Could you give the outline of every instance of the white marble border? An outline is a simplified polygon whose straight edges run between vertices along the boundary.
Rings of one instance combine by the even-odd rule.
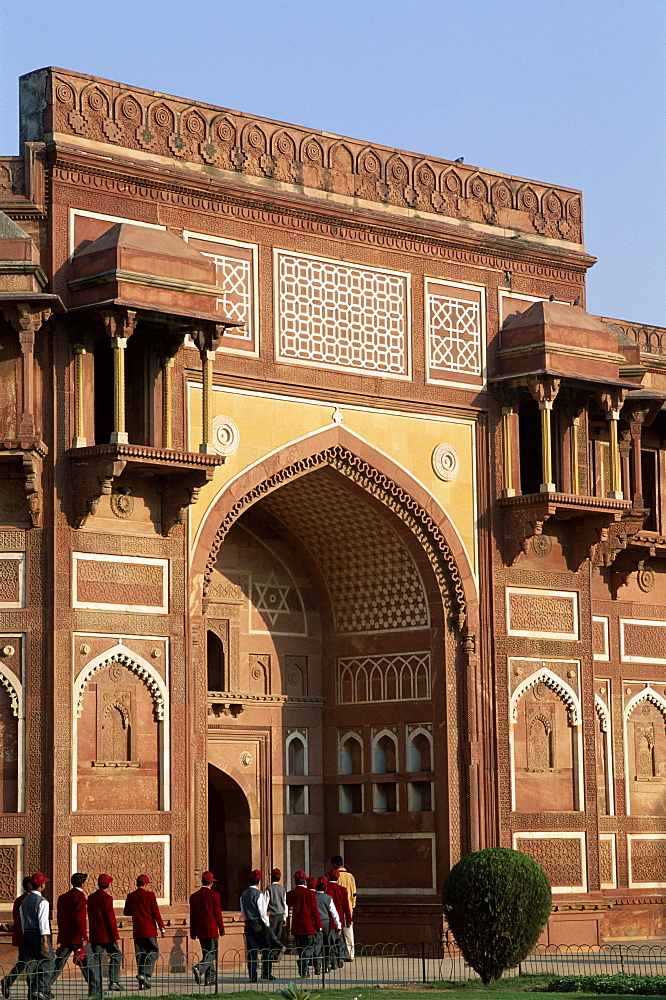
[[[275,357],[278,362],[289,365],[310,367],[321,370],[330,370],[373,378],[407,381],[412,381],[412,272],[372,266],[351,261],[273,247],[273,277]],[[284,356],[280,352],[281,334],[280,290],[279,261],[281,257],[287,257],[310,260],[334,265],[339,267],[355,269],[399,277],[404,280],[405,294],[404,302],[405,312],[405,360],[404,371],[400,373],[389,372],[363,367],[358,368],[330,362],[321,362]]]
[[[639,691],[633,694],[623,707],[623,741],[625,782],[626,812],[627,816],[631,815],[631,789],[632,783],[629,768],[630,763],[629,752],[629,737],[628,728],[629,718],[635,707],[642,701],[647,700],[660,710],[666,726],[666,700],[653,685],[657,682],[647,681],[622,680],[622,691],[626,693],[626,687],[631,686],[632,690],[642,684]]]
[[[19,596],[18,601],[0,601],[0,608],[11,609],[22,609],[26,607],[26,556],[25,552],[0,552],[0,561],[19,561],[19,573],[18,577],[19,587]]]
[[[78,608],[96,610],[126,611],[155,614],[167,614],[169,610],[169,559],[157,558],[109,555],[94,553],[83,553],[74,551],[72,555],[72,608]],[[77,581],[78,563],[83,561],[117,563],[139,565],[161,566],[163,570],[162,579],[162,606],[147,606],[102,602],[86,602],[78,600],[77,591]]]
[[[25,666],[26,638],[25,633],[13,632],[15,633],[0,633],[0,644],[5,645],[2,639],[9,639],[20,640],[21,646],[19,673],[9,664],[5,662],[5,658],[0,658],[0,673],[5,678],[4,687],[13,689],[16,699],[16,709],[13,716],[17,719],[18,756],[17,767],[17,812],[22,814],[25,810],[26,772],[25,696]]]
[[[609,632],[609,618],[605,616],[592,616],[592,622],[603,623],[604,629],[604,654],[593,653],[593,661],[608,662],[610,659]]]
[[[637,882],[633,880],[632,859],[632,851],[634,841],[659,840],[663,841],[664,847],[664,853],[666,856],[666,833],[642,833],[640,834],[628,834],[627,837],[629,880],[629,887],[642,890],[655,888],[666,889],[666,881],[656,882]]]
[[[486,286],[454,281],[443,278],[426,277],[425,282],[424,299],[426,342],[426,383],[442,385],[477,392],[486,387],[487,377],[486,346],[487,331],[486,326],[487,303],[486,296]],[[431,375],[431,352],[429,290],[429,285],[444,285],[454,288],[459,288],[480,294],[479,304],[480,318],[479,345],[479,374],[470,373],[470,377],[477,380],[477,383],[460,380],[456,381],[456,373],[451,370],[451,379]]]
[[[169,678],[170,644],[166,642],[165,647],[166,657],[165,672],[167,680],[164,680],[154,666],[133,650],[123,644],[121,637],[115,643],[82,665],[76,674],[72,673],[71,732],[71,761],[70,765],[71,807],[73,812],[78,810],[78,730],[79,720],[78,711],[79,701],[87,684],[96,671],[99,664],[114,658],[114,654],[118,654],[129,659],[139,667],[144,675],[148,675],[161,696],[163,707],[163,718],[157,722],[158,730],[158,749],[159,771],[158,804],[159,811],[169,811],[171,807],[171,758],[170,735],[171,718],[170,711]],[[73,633],[73,642],[79,636],[87,633]]]
[[[611,845],[612,858],[613,882],[600,882],[601,889],[613,889],[617,888],[617,871],[616,848],[616,834],[612,833],[599,833],[599,841],[609,841]]]
[[[512,587],[506,587],[505,592],[507,627],[507,635],[533,638],[552,639],[564,641],[576,641],[580,639],[579,610],[579,596],[577,591],[562,591],[538,588]],[[574,630],[570,632],[556,632],[544,630],[516,629],[511,628],[511,606],[510,599],[512,595],[519,595],[537,597],[547,596],[567,599],[572,602],[574,617]]]
[[[658,621],[643,619],[625,619],[621,618],[619,623],[620,625],[620,657],[622,662],[629,663],[644,663],[651,664],[666,665],[666,621]],[[625,625],[659,628],[663,629],[662,635],[662,639],[664,647],[664,657],[656,657],[629,655],[625,653]]]
[[[515,755],[514,728],[517,723],[516,715],[518,703],[524,694],[541,681],[567,699],[569,703],[563,700],[569,714],[573,717],[571,727],[575,734],[577,753],[573,770],[575,811],[585,809],[584,776],[584,756],[581,703],[579,697],[570,685],[547,667],[546,663],[572,664],[576,670],[579,691],[581,682],[580,660],[556,659],[544,660],[540,658],[520,657],[508,657],[508,673],[510,685],[512,665],[516,662],[535,663],[535,670],[516,686],[509,699],[509,724],[511,799],[511,809],[516,812]]]
[[[512,842],[514,849],[519,850],[516,845],[519,840],[549,840],[568,839],[572,840],[581,839],[581,868],[582,884],[573,886],[552,886],[552,894],[560,894],[578,892],[587,892],[587,867],[586,834],[579,831],[537,832],[530,831],[526,832],[514,832]]]
[[[259,327],[260,323],[259,300],[258,244],[239,241],[192,231],[185,230],[182,235],[185,242],[189,242],[194,239],[224,246],[237,247],[251,251],[252,293],[252,346],[250,351],[226,346],[217,348],[218,353],[232,354],[247,357],[259,357]],[[195,346],[188,334],[185,340],[187,346]],[[226,336],[234,336],[233,329]],[[201,253],[208,256],[204,251],[196,248]]]

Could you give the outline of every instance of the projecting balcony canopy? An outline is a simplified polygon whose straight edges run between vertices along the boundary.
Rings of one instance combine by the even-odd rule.
[[[183,239],[171,232],[119,222],[97,239],[77,250],[72,260],[72,278],[69,283],[72,313],[93,309],[101,310],[116,306],[141,312],[152,318],[181,317],[234,327],[240,324],[224,316],[216,307],[221,293],[217,284],[214,262],[187,244]]]
[[[539,372],[551,374],[555,377],[616,385],[621,385],[620,366],[626,363],[625,355],[620,351],[617,332],[577,305],[552,301],[540,301],[534,303],[524,312],[508,317],[500,331],[499,376],[519,378]],[[634,387],[636,382],[627,384]]]

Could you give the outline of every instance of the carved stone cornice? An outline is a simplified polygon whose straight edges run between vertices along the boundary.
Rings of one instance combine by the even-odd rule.
[[[104,178],[104,189],[123,197],[135,197],[206,213],[234,217],[244,222],[255,222],[403,252],[440,258],[463,265],[485,266],[518,273],[542,275],[553,280],[577,284],[596,259],[583,252],[558,248],[557,257],[561,264],[555,264],[552,246],[527,241],[518,248],[514,242],[500,235],[482,238],[473,230],[448,224],[445,219],[433,221],[392,215],[389,222],[378,218],[377,213],[367,213],[355,206],[331,208],[324,205],[315,207],[296,198],[285,198],[276,193],[235,189],[232,176],[230,181],[213,189],[208,181],[197,187],[197,178],[188,174],[177,179],[142,164],[131,163],[132,176],[128,178],[128,163],[118,163],[116,168],[90,163],[89,153],[59,149],[51,174],[55,181],[78,187],[99,187],[99,178]]]

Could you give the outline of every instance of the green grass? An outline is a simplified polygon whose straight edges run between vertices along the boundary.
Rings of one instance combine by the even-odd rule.
[[[380,1000],[425,1000],[434,1000],[439,996],[444,1000],[470,1000],[469,992],[482,992],[484,1000],[512,1000],[512,994],[518,1000],[537,1000],[545,994],[548,981],[554,977],[547,975],[505,978],[487,987],[479,980],[414,984],[408,987],[380,987],[360,986],[342,989],[318,989],[314,979],[303,985],[308,991],[319,995],[320,1000]],[[247,991],[227,991],[219,995],[232,1000],[280,1000],[278,991]],[[150,1000],[199,1000],[198,994],[171,994],[159,996],[150,993]],[[599,995],[580,992],[572,995],[577,1000],[599,1000]],[[635,994],[615,994],[616,1000],[635,1000]],[[547,993],[548,1000],[564,1000],[563,994]],[[136,1000],[146,1000],[146,994],[137,995]],[[135,1000],[124,996],[122,1000]]]

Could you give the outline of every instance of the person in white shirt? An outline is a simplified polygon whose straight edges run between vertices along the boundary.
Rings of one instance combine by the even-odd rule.
[[[30,877],[35,887],[22,902],[20,908],[20,916],[24,940],[24,953],[27,963],[28,992],[29,1000],[45,1000],[50,995],[48,989],[53,967],[53,953],[51,947],[51,931],[49,917],[49,903],[42,895],[42,891],[50,880],[39,871]]]
[[[323,971],[326,973],[335,968],[341,967],[343,963],[339,960],[340,950],[338,942],[342,929],[338,913],[332,898],[325,892],[329,881],[324,875],[316,880],[316,897],[322,928],[316,937],[314,955],[314,972],[318,975],[321,971],[321,965],[323,961]]]
[[[240,897],[240,909],[245,923],[244,930],[246,942],[246,955],[249,978],[251,982],[257,982],[257,971],[259,952],[262,952],[262,978],[272,978],[270,971],[270,951],[268,906],[266,897],[258,887],[263,874],[258,870],[253,870],[250,875],[250,884]]]

